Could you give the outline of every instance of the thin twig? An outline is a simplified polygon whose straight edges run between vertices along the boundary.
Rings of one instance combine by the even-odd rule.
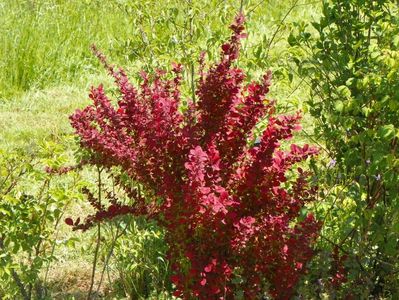
[[[267,60],[268,59],[271,46],[277,34],[280,30],[286,19],[292,11],[297,5],[299,1],[300,0],[295,0],[294,4],[292,5],[283,18],[279,24],[277,28],[273,34],[268,45],[265,60]]]
[[[109,263],[109,261],[112,256],[114,248],[115,248],[116,242],[126,231],[128,227],[128,224],[126,224],[125,228],[119,234],[119,229],[118,227],[114,238],[111,244],[110,249],[105,260],[103,268],[101,274],[99,283],[97,289],[97,293],[99,293],[100,287],[101,287],[105,272]]]
[[[99,222],[97,225],[97,238],[95,251],[94,255],[92,271],[90,285],[87,300],[91,300],[91,295],[93,291],[94,281],[95,274],[99,251],[101,240],[101,226]],[[98,201],[101,205],[101,170],[98,166]]]
[[[244,0],[241,0],[240,3],[240,9],[239,10],[241,14],[243,12]]]

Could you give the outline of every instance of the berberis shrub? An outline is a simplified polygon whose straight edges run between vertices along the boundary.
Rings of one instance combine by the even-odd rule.
[[[231,28],[233,33],[229,42],[222,45],[220,62],[205,70],[204,57],[200,59],[199,76],[195,99],[187,100],[188,104],[183,108],[180,91],[182,66],[178,64],[173,65],[174,76],[170,80],[163,71],[157,71],[154,77],[143,73],[140,89],[136,89],[128,80],[124,70],[116,70],[108,64],[103,54],[94,48],[96,54],[114,78],[121,95],[116,107],[106,95],[103,87],[93,88],[90,95],[94,104],[71,115],[71,122],[81,140],[81,145],[91,154],[90,163],[100,165],[111,172],[122,170],[119,183],[133,200],[131,206],[112,200],[108,207],[90,199],[97,211],[82,223],[69,218],[65,220],[76,229],[88,230],[94,223],[123,214],[141,215],[157,221],[164,229],[169,248],[167,256],[172,268],[171,280],[175,286],[175,295],[187,299],[194,297],[201,299],[234,298],[242,290],[246,299],[259,298],[266,292],[278,299],[288,299],[293,295],[300,276],[305,272],[307,263],[312,256],[312,245],[321,226],[311,214],[302,213],[307,202],[314,200],[315,188],[307,183],[308,172],[293,166],[318,152],[315,147],[292,145],[286,149],[279,143],[291,138],[294,130],[299,130],[299,115],[275,115],[275,102],[265,99],[269,90],[271,75],[269,71],[259,82],[244,83],[245,77],[244,71],[234,66],[239,54],[240,39],[244,37],[244,17],[239,14]],[[267,127],[259,138],[260,142],[253,145],[253,130],[258,121],[266,117],[268,121]],[[131,184],[125,181],[127,174]]]

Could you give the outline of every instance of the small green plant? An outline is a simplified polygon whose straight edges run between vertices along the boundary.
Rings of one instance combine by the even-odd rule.
[[[43,299],[48,296],[46,286],[48,270],[51,263],[57,259],[54,250],[56,246],[56,240],[55,235],[62,221],[64,210],[73,196],[73,183],[57,183],[51,174],[46,173],[39,158],[34,159],[21,153],[10,153],[0,152],[0,299]],[[63,159],[55,153],[47,154],[56,156],[46,161],[56,165],[64,163]]]
[[[119,227],[120,238],[116,240],[113,251],[112,269],[118,274],[118,280],[114,283],[116,292],[120,296],[127,296],[132,299],[147,299],[152,297],[158,300],[158,296],[172,291],[171,284],[169,280],[169,264],[166,258],[166,244],[163,238],[164,234],[160,228],[155,225],[139,219],[135,220],[127,216],[122,222],[119,222],[114,225]]]

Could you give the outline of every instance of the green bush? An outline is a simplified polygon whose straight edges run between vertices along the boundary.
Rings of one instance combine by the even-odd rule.
[[[309,110],[315,121],[315,136],[325,148],[325,153],[331,161],[325,168],[317,168],[318,178],[326,184],[320,195],[325,200],[319,207],[319,213],[326,219],[320,246],[324,254],[334,248],[349,257],[340,262],[347,273],[336,288],[327,283],[333,281],[333,266],[323,288],[329,285],[336,295],[350,295],[364,299],[371,295],[398,298],[399,294],[398,260],[399,248],[399,161],[398,157],[399,115],[399,19],[397,2],[384,0],[373,1],[363,0],[335,0],[324,1],[321,19],[313,24],[313,29],[307,28],[306,24],[297,23],[297,32],[288,37],[294,54],[302,53],[302,57],[295,56],[299,73],[310,86]]]
[[[119,226],[121,236],[117,239],[113,249],[113,256],[111,268],[117,275],[117,279],[114,283],[114,294],[132,299],[160,299],[172,291],[169,279],[170,273],[168,261],[166,259],[166,254],[167,246],[163,239],[164,233],[155,225],[139,219],[135,220],[129,217],[116,224]]]
[[[65,208],[75,196],[74,184],[73,180],[58,182],[52,176],[44,171],[43,165],[44,161],[53,165],[59,165],[65,162],[61,154],[52,145],[53,151],[46,156],[53,158],[43,159],[37,157],[33,159],[27,155],[19,153],[7,153],[0,151],[0,299],[43,299],[48,296],[46,287],[48,271],[51,263],[55,261],[57,257],[54,250],[57,244],[56,236],[62,221]]]

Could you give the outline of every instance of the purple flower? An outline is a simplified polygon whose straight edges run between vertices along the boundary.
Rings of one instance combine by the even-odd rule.
[[[331,159],[327,166],[329,168],[333,168],[336,164],[337,161],[335,159]]]

